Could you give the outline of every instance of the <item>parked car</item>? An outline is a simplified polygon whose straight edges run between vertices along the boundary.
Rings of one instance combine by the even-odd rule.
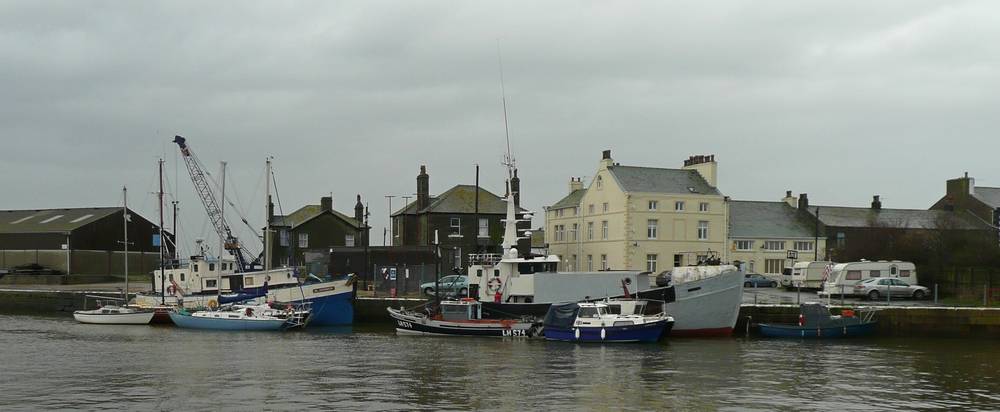
[[[751,287],[777,287],[778,283],[775,281],[764,276],[760,274],[746,274],[744,278],[744,287],[748,288]]]
[[[794,285],[792,281],[793,273],[793,269],[787,267],[783,268],[781,276],[780,285],[785,288],[789,290],[793,289]]]
[[[877,300],[884,296],[891,294],[892,297],[900,297],[918,299],[923,299],[929,296],[929,289],[925,287],[917,285],[911,285],[896,278],[870,278],[857,283],[853,288],[853,295],[861,297],[866,297],[871,300]]]
[[[437,283],[440,287],[441,294],[446,295],[452,295],[456,294],[460,296],[464,296],[468,295],[468,280],[466,276],[462,275],[448,275],[440,278]],[[421,284],[420,288],[427,295],[435,295],[435,282],[432,281]]]

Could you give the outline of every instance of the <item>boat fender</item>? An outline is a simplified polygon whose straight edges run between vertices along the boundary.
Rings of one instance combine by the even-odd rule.
[[[602,327],[600,335],[602,340],[604,340],[606,337],[606,330],[603,328]]]
[[[176,290],[175,286],[172,285],[167,287],[167,293],[172,295],[175,294]]]
[[[804,326],[804,315],[800,314],[799,316],[798,323],[799,326]]]
[[[216,300],[212,299],[211,299],[207,302],[207,306],[210,308],[214,309],[218,307],[218,304]]]
[[[574,329],[574,333],[575,339],[579,339],[580,337],[580,330],[578,329]]]
[[[246,316],[249,317],[253,315],[253,309],[251,308],[246,308],[245,313]]]

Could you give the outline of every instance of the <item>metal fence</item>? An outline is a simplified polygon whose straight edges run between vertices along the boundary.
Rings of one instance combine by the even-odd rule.
[[[436,280],[436,265],[427,264],[421,265],[389,264],[374,264],[371,277],[362,280],[362,288],[375,296],[385,296],[414,297],[429,296],[424,292]],[[440,274],[441,277],[456,274],[445,272]]]

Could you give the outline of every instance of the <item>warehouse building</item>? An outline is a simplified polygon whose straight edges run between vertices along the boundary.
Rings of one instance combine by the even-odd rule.
[[[84,208],[0,211],[0,269],[13,272],[16,268],[36,265],[65,274],[119,275],[124,273],[124,224],[122,207]],[[128,225],[129,257],[129,274],[147,274],[158,266],[159,251],[157,226],[130,209],[130,221]]]

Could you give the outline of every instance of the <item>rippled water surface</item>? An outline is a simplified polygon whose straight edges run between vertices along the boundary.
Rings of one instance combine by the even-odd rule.
[[[0,315],[0,410],[77,409],[160,410],[274,410],[278,409],[401,410],[481,409],[514,410],[627,409],[631,410],[800,409],[827,410],[1000,409],[1000,346],[995,341],[946,339],[873,339],[832,342],[748,339],[673,340],[659,344],[582,345],[532,340],[498,340],[466,338],[396,337],[389,325],[372,325],[282,333],[245,333],[193,331],[161,326],[106,326],[77,324],[72,318]]]

